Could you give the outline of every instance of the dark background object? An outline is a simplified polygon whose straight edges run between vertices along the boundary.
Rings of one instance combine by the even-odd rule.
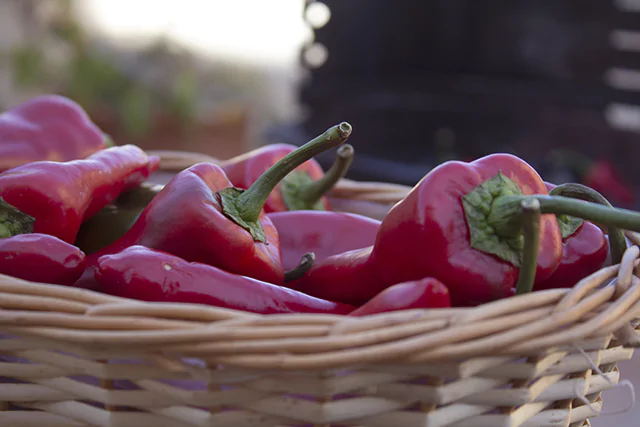
[[[348,177],[356,179],[381,180],[412,185],[435,165],[452,157],[468,160],[496,151],[511,152],[522,157],[545,172],[545,156],[553,147],[577,150],[595,158],[606,158],[620,166],[623,177],[632,182],[640,182],[640,169],[636,165],[640,152],[640,136],[637,132],[613,129],[608,122],[604,111],[613,103],[640,105],[639,92],[619,90],[608,85],[603,78],[612,67],[640,68],[640,53],[617,51],[610,42],[611,32],[617,29],[633,30],[640,27],[640,13],[629,13],[617,9],[613,1],[586,2],[579,0],[348,0],[323,0],[332,12],[327,25],[315,31],[315,41],[328,49],[328,59],[321,67],[309,70],[309,78],[301,89],[300,98],[309,113],[302,123],[274,130],[273,139],[293,143],[304,141],[342,120],[350,121],[355,129],[350,141],[356,148],[356,157]],[[332,154],[325,154],[318,159],[327,167],[332,160]]]

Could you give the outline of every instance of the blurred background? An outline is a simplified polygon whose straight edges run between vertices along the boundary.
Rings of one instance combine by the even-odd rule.
[[[80,103],[96,123],[119,144],[134,143],[144,148],[195,151],[225,159],[268,143],[285,142],[300,145],[343,119],[353,123],[356,158],[347,177],[413,185],[435,165],[450,159],[470,160],[497,151],[518,154],[537,168],[546,180],[558,183],[578,180],[603,192],[614,204],[639,209],[640,171],[640,0],[527,0],[351,0],[347,1],[261,0],[0,0],[0,109],[8,109],[40,93],[61,93]],[[636,426],[639,405],[632,413],[593,420],[593,426]],[[623,390],[613,390],[606,399],[605,412],[626,408],[630,396]],[[623,376],[640,385],[640,371],[635,360],[620,366]],[[319,158],[326,167],[332,160],[332,152]]]
[[[301,46],[312,38],[312,31],[303,19],[304,2],[299,1],[135,0],[0,0],[0,48],[3,54],[0,75],[0,109],[10,108],[39,93],[60,93],[77,101],[86,109],[94,121],[119,144],[134,143],[147,148],[199,151],[225,158],[238,154],[265,142],[263,132],[276,124],[295,121],[298,116],[297,89],[301,74],[298,58]]]
[[[300,145],[339,121],[347,120],[355,126],[351,141],[357,153],[348,178],[414,184],[435,165],[450,159],[470,160],[495,151],[515,153],[537,167],[545,179],[554,182],[580,181],[601,191],[617,206],[638,208],[640,107],[640,0],[564,1],[378,0],[234,0],[0,0],[0,108],[7,109],[38,93],[61,93],[77,101],[118,144],[135,143],[144,148],[198,151],[225,159],[267,143],[284,142]],[[318,159],[327,167],[334,154],[326,153]]]

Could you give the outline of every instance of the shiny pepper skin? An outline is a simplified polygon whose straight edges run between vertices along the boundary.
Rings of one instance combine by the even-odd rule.
[[[136,186],[147,179],[159,166],[159,158],[146,155],[138,146],[126,145],[101,150],[85,159],[66,162],[55,162],[45,161],[26,164],[4,172],[0,174],[0,195],[5,201],[19,210],[35,218],[35,222],[33,232],[52,235],[68,243],[73,243],[83,221],[87,220],[117,198],[119,194]]]
[[[262,314],[309,313],[349,314],[355,307],[316,298],[282,287],[225,271],[215,267],[199,263],[191,263],[173,255],[139,246],[132,246],[117,254],[99,257],[95,277],[103,292],[117,296],[145,301],[189,303],[204,304]]]
[[[359,215],[347,213],[328,211],[289,211],[266,214],[268,218],[273,222],[279,234],[283,263],[286,270],[296,267],[303,255],[307,253],[314,253],[316,262],[340,253],[373,245],[380,225],[380,221]]]
[[[0,115],[0,172],[25,164],[38,161],[51,161],[62,162],[84,158],[108,146],[108,138],[92,121],[80,105],[65,97],[57,95],[42,95],[31,99],[5,112]]]
[[[84,271],[85,263],[85,255],[80,249],[53,236],[40,234],[22,234],[11,237],[0,239],[0,273],[29,281],[62,285],[72,285]]]
[[[389,287],[358,308],[354,311],[350,313],[350,316],[362,316],[402,310],[436,308],[446,308],[451,307],[451,304],[449,291],[443,283],[431,277],[428,277],[420,280],[402,283]]]

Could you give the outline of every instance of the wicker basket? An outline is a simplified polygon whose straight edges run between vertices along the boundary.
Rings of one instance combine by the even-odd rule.
[[[537,292],[467,309],[414,310],[357,318],[327,315],[259,315],[199,305],[137,302],[73,288],[33,283],[0,275],[0,426],[28,427],[112,426],[116,427],[207,426],[217,427],[318,426],[417,427],[582,426],[602,408],[600,393],[619,382],[618,362],[630,359],[638,342],[635,327],[640,311],[639,247],[631,246],[620,265],[606,267],[572,288]],[[343,181],[333,195],[334,202],[377,217],[408,191],[406,187]],[[163,168],[178,169],[201,160],[200,156],[163,152]]]

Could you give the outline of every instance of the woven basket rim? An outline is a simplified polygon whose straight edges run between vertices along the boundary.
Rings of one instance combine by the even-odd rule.
[[[626,252],[622,264],[607,267],[584,279],[572,289],[554,289],[516,296],[471,308],[409,310],[359,317],[319,314],[296,314],[264,315],[195,304],[142,302],[64,286],[35,283],[0,275],[0,330],[7,334],[51,342],[55,348],[81,354],[108,355],[150,353],[164,354],[171,358],[196,357],[214,363],[260,369],[329,369],[371,363],[411,364],[457,360],[473,357],[508,357],[528,355],[551,348],[565,349],[578,342],[611,339],[612,334],[624,332],[640,315],[640,279],[632,273],[640,263],[635,245]],[[614,278],[610,286],[601,285]]]

